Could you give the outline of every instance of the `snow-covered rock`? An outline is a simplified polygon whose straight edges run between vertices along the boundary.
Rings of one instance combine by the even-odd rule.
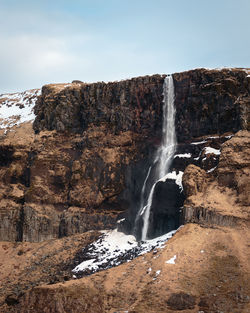
[[[37,98],[41,93],[41,89],[32,89],[24,92],[8,94],[4,94],[0,95],[0,129],[7,129],[16,126],[20,125],[22,123],[32,121],[35,119],[35,115],[33,111]]]
[[[105,231],[96,242],[92,243],[82,250],[82,257],[83,261],[73,269],[73,273],[79,277],[87,274],[91,274],[95,272],[116,266],[125,262],[128,262],[136,257],[144,254],[158,248],[158,249],[163,248],[168,240],[175,234],[177,230],[172,231],[159,237],[149,240],[137,242],[134,236],[125,234],[116,230],[110,231]]]
[[[215,149],[210,147],[205,147],[205,154],[211,154],[220,155],[220,153],[221,153],[219,149]]]
[[[166,264],[175,264],[175,261],[177,257],[176,256],[175,254],[174,256],[167,261],[166,260]]]

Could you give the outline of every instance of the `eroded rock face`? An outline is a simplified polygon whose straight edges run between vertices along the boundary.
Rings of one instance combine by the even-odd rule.
[[[202,169],[194,165],[189,165],[185,170],[183,180],[183,185],[185,192],[186,197],[190,196],[195,195],[199,192],[203,192],[206,190],[207,184],[207,173]]]
[[[117,217],[126,212],[128,216],[126,230],[131,231],[140,201],[140,192],[155,151],[161,142],[163,87],[164,76],[154,75],[119,82],[88,84],[77,82],[67,85],[45,85],[35,107],[36,119],[33,126],[36,136],[26,127],[22,134],[22,126],[0,138],[0,212],[3,222],[0,227],[0,239],[38,241],[59,237],[89,230],[115,227]],[[219,151],[222,143],[229,138],[217,135],[226,132],[234,132],[241,128],[248,128],[249,78],[244,70],[232,70],[212,71],[201,69],[173,75],[176,95],[176,127],[179,144],[171,170],[184,171],[188,164],[193,164],[211,172],[217,166],[219,155],[206,152],[206,144]],[[246,188],[248,173],[243,169],[231,179],[230,171],[225,170],[220,179],[237,181],[238,192]],[[202,173],[194,173],[184,182],[189,190],[200,188],[195,181],[196,174],[202,179]],[[179,200],[168,209],[171,216],[173,210],[180,206],[183,200]],[[176,186],[169,181],[172,196],[176,199]],[[157,205],[156,215],[161,216],[163,209]],[[205,139],[205,143],[193,144],[191,142]],[[155,227],[158,228],[157,217],[151,216],[156,222]],[[189,159],[180,155],[191,154]],[[218,136],[207,138],[210,134]],[[166,184],[162,190],[168,189]]]
[[[223,145],[218,170],[218,180],[220,185],[235,189],[238,194],[239,200],[243,205],[248,206],[250,202],[249,186],[250,182],[250,161],[249,157],[250,153],[250,133],[246,131],[242,131],[237,133],[237,135]]]
[[[241,129],[249,129],[249,108],[250,98],[249,94],[250,90],[250,80],[246,72],[237,69],[233,70],[223,69],[225,70],[212,70],[200,69],[181,73],[174,74],[176,99],[175,102],[177,111],[176,114],[176,126],[179,141],[184,141],[192,138],[210,134],[222,134],[228,131],[235,132]]]
[[[34,123],[34,127],[35,131],[40,131],[44,129],[63,131],[68,130],[77,132],[81,132],[87,129],[92,122],[96,127],[102,123],[108,123],[111,130],[115,133],[131,130],[141,133],[145,130],[155,131],[161,124],[162,99],[162,88],[164,77],[159,75],[141,77],[114,83],[74,84],[66,88],[61,89],[59,85],[48,85],[43,87],[41,96],[35,108],[35,113],[37,117]]]
[[[186,169],[183,178],[183,184],[186,197],[182,214],[182,223],[192,222],[210,225],[212,224],[224,226],[230,226],[235,225],[243,221],[248,221],[250,216],[249,207],[250,200],[248,190],[250,182],[249,167],[249,159],[250,139],[248,131],[240,131],[234,137],[222,144],[221,149],[221,153],[218,165],[216,169],[211,174],[196,166],[190,164]]]
[[[0,227],[1,240],[22,241],[41,241],[96,229],[106,229],[115,227],[117,215],[128,207],[124,193],[126,168],[140,157],[136,144],[140,145],[139,140],[130,132],[123,133],[112,138],[104,124],[81,135],[63,134],[57,134],[53,132],[44,132],[37,136],[32,143],[26,146],[24,142],[22,144],[2,145],[4,151],[10,151],[8,162],[2,161],[0,186],[1,190],[0,199],[0,210],[2,220]]]
[[[164,76],[155,75],[135,78],[115,83],[75,84],[63,89],[58,85],[47,85],[42,88],[42,95],[35,106],[36,119],[34,123],[34,128],[36,132],[46,129],[50,130],[83,132],[92,122],[95,126],[107,122],[114,133],[130,130],[141,134],[145,133],[153,137],[161,135],[162,90]],[[199,69],[185,72],[173,74],[175,88],[176,124],[178,141],[182,142],[192,138],[212,134],[222,134],[228,131],[235,132],[242,128],[249,129],[249,102],[250,81],[246,71],[238,69],[210,70]]]

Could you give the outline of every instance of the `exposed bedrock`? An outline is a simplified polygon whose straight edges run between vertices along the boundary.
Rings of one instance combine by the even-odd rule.
[[[131,130],[140,133],[146,132],[147,133],[160,131],[162,104],[162,88],[164,77],[157,75],[152,76],[140,77],[134,79],[111,83],[107,83],[101,82],[93,84],[74,84],[66,88],[61,88],[57,85],[47,85],[42,88],[42,95],[38,101],[35,110],[37,116],[34,125],[34,130],[38,132],[44,129],[63,131],[68,130],[82,133],[92,123],[96,126],[102,123],[108,123],[110,131],[115,134],[121,131],[126,131]]]
[[[208,226],[217,226],[215,225],[222,226],[235,226],[241,222],[242,220],[239,218],[235,216],[231,215],[227,215],[218,213],[217,211],[202,207],[193,207],[184,206],[181,218],[184,224],[185,223],[195,223]]]
[[[139,158],[135,143],[139,144],[138,140],[131,138],[132,134],[129,132],[123,133],[114,137],[107,133],[105,125],[100,128],[97,127],[87,134],[79,135],[64,135],[47,132],[42,132],[30,146],[13,145],[10,150],[12,151],[12,159],[5,163],[0,169],[0,214],[1,218],[0,229],[0,240],[21,241],[41,241],[96,229],[105,229],[115,227],[117,215],[128,207],[127,193],[124,189],[125,173],[129,171],[129,164]]]
[[[250,157],[249,159],[250,151],[250,133],[246,131],[239,131],[237,135],[224,144],[223,145],[220,160],[219,166],[217,172],[219,185],[234,189],[237,193],[238,198],[240,203],[245,206],[249,206],[250,202],[249,183],[250,185]]]
[[[175,83],[176,105],[176,126],[179,142],[185,141],[195,137],[212,134],[222,134],[229,131],[234,133],[240,129],[249,129],[250,79],[246,72],[239,70],[220,70],[222,71],[200,69],[181,73],[174,74]]]
[[[210,173],[194,165],[189,165],[185,170],[183,177],[183,185],[186,198],[182,211],[181,216],[182,223],[186,223],[190,222],[209,225],[231,226],[235,226],[241,223],[249,223],[250,212],[249,209],[250,198],[249,194],[250,174],[249,160],[250,146],[250,133],[247,131],[240,131],[232,138],[224,143],[221,147],[221,153],[218,165],[214,171]]]
[[[63,89],[58,85],[47,85],[43,87],[41,96],[37,102],[35,109],[37,117],[34,123],[34,130],[38,132],[45,129],[62,131],[67,130],[79,132],[86,130],[91,123],[98,125],[102,123],[108,123],[111,131],[115,133],[130,130],[145,136],[156,137],[161,136],[163,88],[164,75],[156,75],[135,78],[119,82],[87,84],[83,83],[73,84]],[[249,128],[249,103],[250,79],[246,71],[238,69],[210,70],[199,69],[185,72],[173,74],[175,88],[176,124],[178,142],[182,142],[193,138],[215,133],[222,134],[228,131],[233,132],[243,128]]]
[[[162,90],[164,75],[153,75],[119,82],[88,84],[77,82],[66,87],[61,85],[45,85],[35,107],[36,119],[33,126],[36,133],[31,139],[25,140],[30,134],[26,131],[24,139],[14,142],[5,137],[0,140],[0,191],[0,240],[21,241],[40,241],[64,236],[93,229],[114,228],[117,220],[126,217],[126,225],[121,225],[121,229],[132,231],[140,200],[140,192],[155,152],[161,141],[162,115]],[[210,70],[200,69],[173,75],[175,85],[176,127],[179,145],[171,168],[177,174],[191,164],[198,166],[206,171],[210,171],[209,176],[214,177],[222,144],[229,139],[228,135],[249,127],[249,114],[248,110],[250,83],[247,73],[243,70]],[[179,208],[183,202],[183,193],[171,178],[156,188],[158,198],[154,198],[151,236],[157,235],[156,228],[166,232],[165,225],[161,220],[171,220],[171,225],[176,225],[177,218],[173,216],[173,210],[178,216]],[[246,168],[232,174],[235,169],[223,169],[223,158],[222,167],[217,170],[221,178],[220,185],[236,186],[239,193],[246,188],[247,177]],[[171,204],[169,208],[165,206],[166,201]],[[244,202],[249,201],[244,194]],[[172,195],[170,200],[165,194]]]

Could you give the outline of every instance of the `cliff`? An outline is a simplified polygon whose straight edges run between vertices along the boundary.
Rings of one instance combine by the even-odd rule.
[[[112,267],[115,262],[100,266],[98,274],[88,270],[82,276],[72,273],[73,268],[83,261],[89,260],[94,241],[104,239],[98,230],[118,228],[128,233],[137,233],[135,222],[141,195],[141,190],[156,150],[161,142],[163,87],[164,75],[147,76],[119,82],[88,84],[79,82],[43,86],[41,94],[36,90],[17,95],[0,95],[0,279],[0,312],[127,312],[214,312],[243,313],[249,309],[249,257],[248,253],[249,231],[249,151],[250,147],[249,124],[250,82],[249,69],[232,69],[214,70],[198,69],[191,71],[173,74],[175,89],[176,125],[178,144],[167,181],[157,183],[151,211],[149,237],[155,237],[183,225],[169,241],[134,259],[136,251],[130,238],[127,243],[132,247],[130,252],[118,256],[120,266]],[[13,116],[1,114],[17,105],[21,112]],[[30,108],[26,115],[22,113],[23,108]],[[105,246],[101,254],[105,254]]]
[[[73,84],[63,89],[58,85],[48,85],[43,87],[42,94],[37,103],[35,109],[36,119],[34,123],[34,130],[38,132],[44,129],[62,131],[68,130],[78,132],[86,130],[91,123],[98,125],[102,123],[108,123],[111,131],[115,133],[129,130],[143,135],[160,136],[162,118],[162,87],[165,76],[156,75],[152,76],[141,77],[114,83],[105,83],[87,84],[83,83]],[[236,132],[237,130],[249,128],[248,110],[250,83],[250,78],[245,70],[237,69],[212,70],[200,69],[186,72],[173,74],[176,98],[176,125],[179,143],[193,138],[211,134],[222,134],[228,131]]]
[[[40,241],[94,229],[113,228],[121,212],[129,212],[124,229],[131,230],[140,198],[140,191],[153,155],[161,140],[162,114],[162,89],[164,76],[154,75],[119,82],[90,84],[80,83],[49,85],[44,86],[34,108],[36,117],[33,124],[34,134],[27,123],[14,126],[1,137],[0,181],[1,189],[0,209],[1,215],[0,240],[23,241]],[[237,69],[213,70],[199,69],[173,75],[175,87],[176,127],[179,146],[172,170],[183,171],[188,164],[192,163],[208,170],[216,166],[219,155],[212,155],[204,160],[205,145],[191,145],[192,141],[207,138],[210,134],[218,137],[207,139],[206,143],[217,149],[227,139],[226,135],[234,133],[240,129],[249,129],[249,101],[250,79],[246,70]],[[173,185],[172,189],[173,197],[179,197],[178,203],[173,203],[174,210],[181,205],[183,196]],[[34,92],[23,97],[31,104],[34,97]],[[192,154],[192,158],[183,158],[177,155],[185,153]],[[160,210],[159,214],[165,218],[171,217]],[[10,106],[4,96],[1,103]],[[12,101],[11,106],[16,103],[11,96]],[[165,193],[160,188],[158,194]],[[15,95],[17,103],[21,100]],[[174,223],[178,226],[178,218]],[[155,216],[156,224],[159,217]]]

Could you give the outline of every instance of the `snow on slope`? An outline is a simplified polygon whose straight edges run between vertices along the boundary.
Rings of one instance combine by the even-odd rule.
[[[73,270],[74,275],[77,277],[81,277],[85,275],[94,273],[98,271],[110,268],[121,264],[125,262],[128,262],[136,257],[144,254],[155,249],[159,249],[164,247],[167,241],[175,234],[177,230],[174,230],[168,233],[154,239],[145,241],[137,242],[134,236],[125,234],[116,230],[109,231],[104,231],[104,234],[100,236],[98,240],[84,248],[82,252],[81,258],[80,258],[82,262],[76,266]]]
[[[205,147],[205,154],[211,154],[220,155],[220,151],[221,150],[217,149],[210,147]]]
[[[32,89],[24,92],[9,94],[0,94],[0,129],[4,129],[6,130],[11,127],[20,125],[22,123],[35,120],[35,116],[33,110],[35,104],[38,96],[41,94],[41,89]]]

